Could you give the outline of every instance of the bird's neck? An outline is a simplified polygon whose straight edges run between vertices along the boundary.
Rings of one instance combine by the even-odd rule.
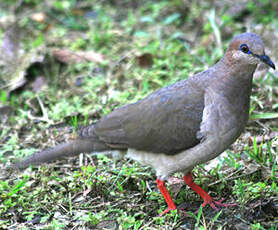
[[[216,84],[220,86],[217,87],[221,92],[222,90],[226,92],[225,94],[238,95],[250,97],[252,86],[253,75],[257,66],[258,65],[244,65],[241,63],[233,63],[229,62],[227,58],[222,58],[216,65],[220,66],[219,67],[215,69],[219,69],[221,70],[218,75],[218,79],[214,79]]]
[[[241,111],[239,118],[243,123],[246,123],[249,115],[250,98],[252,87],[253,74],[256,68],[256,65],[242,66],[233,63],[233,67],[229,66],[228,69],[228,63],[221,61],[216,65],[221,65],[221,71],[218,75],[213,81],[214,89],[220,94],[225,97],[230,104],[233,105],[236,111]]]
[[[249,64],[243,63],[237,60],[234,60],[231,55],[230,53],[226,53],[225,56],[215,65],[219,65],[219,69],[224,69],[226,76],[230,76],[230,78],[241,81],[245,81],[249,82],[251,80],[252,83],[253,72],[254,73],[257,66],[257,64]]]

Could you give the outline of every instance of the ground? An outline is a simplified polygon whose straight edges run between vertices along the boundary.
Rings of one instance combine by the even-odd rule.
[[[278,106],[278,71],[269,70],[265,65],[260,65],[255,73],[250,110],[250,119],[244,133],[227,151],[213,161],[196,167],[193,171],[194,179],[217,200],[224,198],[226,203],[235,203],[239,205],[216,212],[209,206],[195,214],[201,204],[201,199],[183,183],[179,174],[173,175],[166,184],[181,210],[179,214],[175,211],[161,217],[157,216],[167,207],[156,186],[155,173],[151,168],[129,160],[112,161],[109,157],[101,155],[93,156],[86,154],[19,171],[8,169],[17,160],[34,152],[74,138],[79,126],[92,123],[121,105],[137,101],[151,92],[208,68],[220,59],[233,35],[248,31],[255,32],[261,35],[265,43],[266,53],[278,66],[278,2],[269,0],[245,1],[190,1],[186,0],[164,1],[80,1],[74,0],[54,1],[23,0],[1,2],[0,29],[1,58],[0,97],[0,229],[238,229],[278,229],[278,190],[277,186]]]

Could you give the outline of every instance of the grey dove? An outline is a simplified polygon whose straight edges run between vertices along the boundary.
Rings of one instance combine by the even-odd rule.
[[[151,166],[156,171],[158,187],[169,207],[161,214],[177,209],[165,186],[165,181],[168,176],[176,172],[184,173],[184,179],[187,185],[200,195],[203,200],[203,207],[208,204],[215,209],[219,206],[228,206],[218,201],[214,201],[202,188],[195,184],[191,175],[191,170],[197,165],[208,161],[218,156],[236,140],[244,129],[248,119],[250,98],[253,74],[258,64],[262,62],[275,69],[275,65],[265,53],[263,41],[259,35],[252,33],[244,33],[234,37],[222,59],[213,66],[206,70],[188,78],[154,92],[140,101],[120,107],[93,124],[80,129],[77,138],[71,141],[43,151],[35,153],[15,165],[15,168],[24,168],[31,164],[39,164],[63,157],[76,155],[80,153],[103,152],[114,152],[121,156],[132,159]]]

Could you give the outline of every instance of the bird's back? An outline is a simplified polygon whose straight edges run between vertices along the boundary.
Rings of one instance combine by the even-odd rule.
[[[113,112],[104,117],[96,123],[86,135],[89,136],[96,136],[107,145],[117,149],[126,149],[130,148],[150,152],[157,153],[174,154],[194,146],[201,141],[197,138],[197,133],[200,127],[204,105],[204,91],[195,85],[194,85],[187,79],[178,82],[167,87],[161,89],[153,93],[147,97],[135,103],[126,105],[114,110]]]

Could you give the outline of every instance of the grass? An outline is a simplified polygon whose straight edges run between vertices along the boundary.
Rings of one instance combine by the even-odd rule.
[[[71,1],[54,1],[48,6],[45,1],[23,0],[17,13],[23,37],[20,41],[25,57],[30,56],[36,60],[40,53],[45,59],[41,62],[32,62],[26,57],[24,66],[13,66],[17,71],[26,73],[26,85],[11,92],[6,88],[0,88],[0,184],[0,228],[35,229],[67,229],[72,228],[113,229],[233,229],[233,225],[253,229],[277,229],[277,194],[277,139],[271,134],[277,131],[277,78],[271,73],[263,73],[255,79],[251,101],[250,120],[245,132],[234,145],[211,166],[207,163],[194,168],[195,181],[217,199],[224,198],[229,202],[237,202],[240,206],[215,212],[209,207],[202,208],[195,216],[194,212],[200,207],[201,201],[199,197],[185,186],[178,188],[171,184],[167,184],[178,205],[185,204],[187,210],[191,215],[179,215],[176,211],[161,217],[157,215],[166,208],[166,204],[156,186],[154,172],[149,168],[132,161],[121,160],[114,162],[104,155],[92,156],[82,154],[76,157],[37,167],[31,167],[19,172],[7,170],[7,166],[19,159],[41,149],[66,141],[76,135],[76,131],[80,126],[92,123],[121,105],[139,100],[155,90],[202,71],[219,60],[233,35],[242,32],[256,24],[270,30],[277,25],[277,3],[269,1],[248,4],[245,14],[231,15],[224,7],[220,9],[215,5],[202,1],[186,4],[182,1],[161,1],[157,2],[141,1],[108,2]],[[99,63],[93,61],[61,63],[53,56],[52,48],[67,49],[74,51],[94,51],[103,56],[103,61]],[[32,20],[29,12],[42,12],[47,17],[41,22]],[[47,82],[38,90],[32,85],[41,75]],[[14,6],[14,2],[5,3],[3,8],[6,15],[13,15],[10,7]],[[5,86],[10,79],[3,75],[0,81]],[[276,62],[277,57],[274,49],[268,55]],[[3,106],[9,109],[7,114],[1,110]],[[4,31],[0,29],[0,34],[3,42]],[[258,3],[262,7],[253,7]]]

